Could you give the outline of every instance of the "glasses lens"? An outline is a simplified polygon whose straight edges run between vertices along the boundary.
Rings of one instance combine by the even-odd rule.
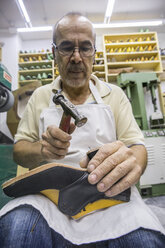
[[[65,44],[67,45],[63,44],[60,44],[58,47],[59,53],[63,54],[61,55],[67,55],[65,56],[70,55],[73,53],[74,49],[74,45],[70,44]]]
[[[80,50],[81,55],[87,57],[93,56],[95,52],[95,48],[92,46],[81,46],[79,50]]]
[[[71,56],[75,50],[75,49],[79,49],[78,50],[81,55],[82,56],[86,57],[93,56],[95,52],[95,48],[93,46],[89,45],[82,45],[79,47],[75,47],[74,44],[70,43],[63,44],[63,43],[59,45],[57,49],[58,49],[59,53],[65,56]]]

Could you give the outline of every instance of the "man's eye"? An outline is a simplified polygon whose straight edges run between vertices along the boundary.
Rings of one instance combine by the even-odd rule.
[[[60,50],[67,52],[73,51],[73,46],[63,46],[65,47],[60,47]]]
[[[81,47],[81,51],[84,52],[90,51],[91,49],[91,47]]]

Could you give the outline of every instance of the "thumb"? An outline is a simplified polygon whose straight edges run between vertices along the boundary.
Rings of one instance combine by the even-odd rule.
[[[76,128],[76,125],[74,123],[70,123],[69,132],[67,133],[72,134]]]
[[[81,168],[87,168],[87,167],[89,160],[88,156],[87,155],[85,156],[81,159],[79,163]]]

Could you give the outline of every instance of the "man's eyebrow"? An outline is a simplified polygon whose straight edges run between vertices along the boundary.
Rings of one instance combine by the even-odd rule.
[[[66,45],[75,44],[73,42],[68,40],[65,40],[61,42],[60,45]]]
[[[74,47],[74,42],[70,40],[64,40],[58,45],[65,45],[63,46],[68,45],[73,45]],[[93,46],[93,43],[89,40],[82,40],[84,41],[80,41],[79,44],[80,45],[88,45]]]
[[[89,40],[83,40],[85,41],[81,41],[80,44],[83,45],[91,45],[92,47],[93,43]]]

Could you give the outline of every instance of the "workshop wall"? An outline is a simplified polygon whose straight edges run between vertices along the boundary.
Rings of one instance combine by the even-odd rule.
[[[15,35],[8,34],[4,34],[3,38],[1,35],[0,40],[0,41],[4,43],[3,47],[2,48],[2,62],[7,68],[12,77],[12,90],[14,90],[18,88],[18,54],[19,50],[22,45],[22,41],[18,35],[14,34]],[[6,112],[4,113],[0,113],[0,131],[1,131],[7,135],[8,137],[12,139],[12,135],[11,135],[9,130],[6,124],[6,118],[7,114]]]
[[[4,34],[5,35],[0,38],[0,41],[4,43],[4,45],[2,51],[2,63],[7,67],[9,71],[12,76],[12,90],[14,90],[18,88],[18,54],[20,50],[26,51],[33,50],[31,51],[35,50],[38,51],[42,49],[46,50],[47,49],[51,50],[52,39],[28,40],[25,41],[21,39],[19,35],[17,34],[10,35]],[[102,51],[103,49],[103,34],[120,33],[138,32],[139,30],[135,28],[134,29],[130,28],[130,29],[123,28],[122,30],[120,29],[97,29],[96,32],[96,47],[98,51]],[[6,124],[6,113],[0,113],[0,130],[2,131],[11,138],[13,137],[11,135]],[[153,113],[153,108],[150,95],[149,96],[149,92],[148,91],[145,97],[147,112],[147,116],[151,116],[149,115]],[[165,48],[165,33],[159,33],[158,31],[159,48]],[[165,83],[162,83],[162,88],[165,92]],[[160,109],[159,103],[159,99],[157,102],[158,104],[158,108]],[[158,93],[156,93],[157,97],[158,99]],[[153,30],[155,29],[151,30],[149,31],[155,31]]]
[[[51,39],[33,40],[22,41],[18,34],[14,34],[16,35],[5,36],[5,35],[0,38],[1,42],[4,42],[4,44],[2,52],[2,63],[7,67],[9,71],[12,76],[12,90],[14,90],[18,88],[18,56],[19,50],[32,50],[51,49],[52,40]],[[137,32],[138,30],[124,29],[120,30],[116,29],[107,30],[103,29],[100,30],[96,30],[96,47],[98,51],[104,50],[103,49],[103,34],[117,33],[132,32]],[[165,48],[165,33],[158,33],[159,47],[164,48]],[[150,30],[153,31],[155,30]]]
[[[22,50],[25,51],[25,50],[30,51],[28,50],[34,51],[34,50],[38,51],[42,49],[47,50],[45,49],[49,49],[51,52],[51,46],[52,42],[51,37],[50,39],[40,40],[33,40],[23,41],[22,44]]]
[[[20,35],[15,34],[13,35],[5,35],[2,37],[0,37],[0,41],[4,43],[2,50],[2,63],[8,68],[9,72],[12,76],[12,90],[13,90],[17,89],[18,85],[18,52],[22,45],[22,41],[19,36]]]

